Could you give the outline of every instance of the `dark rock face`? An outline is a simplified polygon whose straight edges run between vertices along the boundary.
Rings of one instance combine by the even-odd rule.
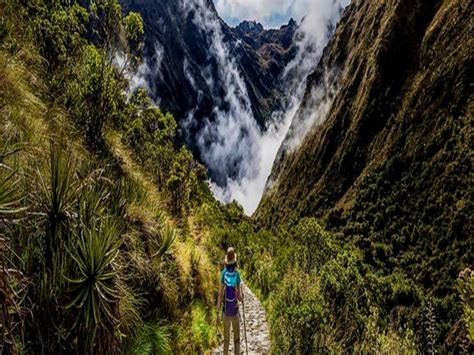
[[[171,112],[181,123],[192,110],[195,118],[192,125],[187,127],[187,136],[191,137],[189,143],[192,149],[194,143],[192,138],[201,125],[203,118],[212,118],[212,112],[216,107],[226,109],[223,98],[225,91],[217,77],[216,59],[209,52],[209,34],[196,25],[196,21],[204,20],[183,5],[191,0],[120,0],[125,11],[136,11],[142,15],[145,26],[145,38],[144,57],[154,69],[147,79],[153,95],[163,110]],[[286,64],[294,57],[295,51],[292,40],[295,31],[297,27],[294,21],[278,30],[264,30],[261,24],[246,21],[235,28],[231,28],[219,18],[219,24],[225,41],[245,83],[254,116],[259,125],[263,128],[277,104],[281,91],[279,77]],[[217,16],[213,3],[209,0],[205,4]],[[210,88],[209,81],[213,83]]]
[[[244,21],[236,27],[236,31],[246,35],[257,35],[264,31],[264,30],[263,26],[255,21]]]
[[[273,184],[266,193],[256,213],[257,217],[268,226],[310,215],[326,218],[329,226],[360,247],[367,262],[386,272],[401,269],[439,300],[437,314],[444,320],[443,335],[458,320],[459,312],[453,291],[454,281],[459,271],[474,260],[472,237],[472,156],[472,119],[474,112],[472,89],[473,68],[472,35],[469,30],[474,8],[473,2],[459,0],[415,1],[409,0],[385,2],[355,0],[347,9],[315,72],[308,80],[307,92],[296,118],[300,119],[307,110],[315,110],[318,106],[311,98],[312,89],[329,87],[337,88],[324,121],[314,124],[300,145],[294,150],[281,151],[272,173]],[[374,246],[382,246],[387,253],[379,253]]]

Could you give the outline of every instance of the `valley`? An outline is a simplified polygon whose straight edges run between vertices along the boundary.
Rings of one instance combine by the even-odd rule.
[[[200,0],[178,0],[160,2],[150,1],[123,1],[124,10],[141,12],[145,23],[144,50],[144,63],[139,69],[134,81],[143,83],[151,95],[163,109],[172,113],[176,118],[180,128],[181,138],[201,162],[207,167],[215,196],[225,203],[237,200],[249,215],[254,212],[262,195],[274,158],[304,92],[306,79],[313,69],[342,11],[344,2],[334,2],[327,12],[312,14],[306,21],[319,25],[318,32],[309,34],[310,29],[305,25],[299,27],[294,19],[277,29],[265,30],[262,25],[254,22],[243,22],[235,27],[229,27],[218,15],[213,4]]]
[[[243,2],[220,0],[127,0],[33,1],[13,0],[0,4],[0,337],[0,353],[161,354],[205,354],[222,352],[222,310],[216,308],[226,249],[235,247],[245,303],[240,305],[241,348],[257,354],[315,354],[338,353],[371,354],[471,354],[474,350],[474,266],[472,172],[473,62],[471,26],[474,4],[463,0],[412,1],[314,0]],[[250,12],[254,18],[237,18]]]

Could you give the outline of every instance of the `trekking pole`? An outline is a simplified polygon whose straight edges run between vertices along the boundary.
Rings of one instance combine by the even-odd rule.
[[[246,325],[245,310],[245,306],[243,292],[242,293],[242,302],[243,314],[244,332],[245,339],[246,353],[248,355],[248,347],[247,336]]]

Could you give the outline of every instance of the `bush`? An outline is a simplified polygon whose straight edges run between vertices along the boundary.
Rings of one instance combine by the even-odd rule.
[[[168,325],[161,323],[149,323],[141,327],[135,336],[129,343],[126,349],[126,354],[135,355],[169,355],[173,354],[171,343],[171,333]]]
[[[207,313],[205,309],[201,304],[197,303],[193,303],[191,307],[191,312],[192,322],[191,326],[193,343],[194,345],[194,353],[204,353],[209,350],[211,346],[215,344],[215,335],[214,329],[211,324],[207,321],[206,316]]]
[[[461,272],[457,281],[457,288],[462,302],[463,308],[463,321],[466,327],[467,331],[467,337],[469,341],[474,343],[474,273],[471,269],[467,268]]]
[[[330,320],[329,307],[321,292],[320,283],[320,279],[314,275],[309,275],[297,269],[292,269],[287,272],[283,279],[278,284],[270,295],[269,300],[269,318],[272,342],[272,351],[279,353],[286,353],[309,354],[314,353],[313,344],[316,334],[321,333]]]
[[[291,229],[290,234],[294,240],[293,251],[295,260],[304,270],[308,271],[314,269],[320,269],[327,261],[335,256],[336,252],[336,246],[330,233],[326,231],[316,219],[312,218],[303,218],[297,225]]]

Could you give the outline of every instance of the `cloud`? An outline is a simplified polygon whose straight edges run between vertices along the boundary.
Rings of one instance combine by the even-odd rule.
[[[326,71],[319,85],[312,87],[306,98],[305,104],[300,106],[292,121],[288,132],[283,143],[283,149],[291,151],[298,147],[302,141],[310,131],[321,124],[325,119],[332,105],[334,99],[339,89],[337,82],[338,72],[334,69]]]
[[[307,3],[306,14],[295,35],[295,42],[298,50],[294,59],[286,66],[283,77],[285,81],[293,84],[292,92],[294,93],[287,108],[290,109],[292,122],[289,129],[288,135],[285,139],[286,148],[295,149],[314,124],[322,122],[330,108],[337,89],[334,84],[336,71],[326,74],[320,86],[311,89],[305,107],[299,107],[306,89],[306,82],[309,75],[315,70],[323,51],[335,28],[344,8],[349,4],[351,0],[301,0],[300,3]]]
[[[149,80],[152,73],[161,80],[163,79],[161,71],[161,66],[164,56],[164,47],[157,41],[154,46],[154,54],[150,59],[146,58],[137,68],[132,69],[124,54],[119,52],[116,55],[113,61],[114,66],[122,73],[128,81],[129,85],[127,94],[130,95],[138,89],[141,88],[145,89],[147,92],[152,93],[154,97],[158,97],[154,83]]]
[[[210,184],[216,198],[226,203],[235,200],[241,204],[248,215],[252,214],[258,205],[264,190],[276,156],[284,140],[294,145],[305,135],[310,126],[324,114],[331,102],[326,99],[324,88],[314,91],[311,96],[318,108],[293,122],[306,88],[306,79],[314,70],[332,29],[340,16],[343,6],[347,5],[348,0],[260,0],[217,0],[216,5],[221,15],[223,11],[232,16],[243,18],[249,17],[261,21],[277,14],[289,13],[298,18],[306,17],[296,34],[297,54],[294,60],[288,64],[282,79],[290,94],[284,100],[284,109],[273,113],[272,124],[263,132],[257,124],[252,112],[247,90],[229,46],[238,46],[238,43],[225,44],[219,19],[205,4],[205,0],[183,0],[184,9],[195,13],[193,20],[203,31],[207,33],[209,52],[217,64],[217,79],[210,74],[210,68],[202,68],[201,73],[210,89],[218,85],[224,88],[225,109],[214,108],[213,119],[209,118],[197,136],[198,146],[205,164],[218,178]],[[187,127],[194,126],[193,109],[188,114]],[[194,78],[185,65],[186,78],[192,83]],[[292,124],[292,139],[285,138]]]
[[[308,5],[304,19],[297,31],[294,38],[297,49],[295,58],[285,67],[282,79],[288,89],[285,91],[291,94],[286,97],[284,108],[273,114],[273,120],[280,123],[284,136],[277,148],[272,161],[281,160],[283,155],[297,148],[312,127],[323,122],[332,104],[337,88],[334,84],[335,71],[326,75],[322,85],[311,89],[304,107],[300,107],[307,88],[307,78],[315,70],[324,49],[345,7],[349,4],[351,0],[313,0]],[[267,180],[264,189],[270,188],[274,181]]]
[[[217,72],[208,67],[203,67],[199,73],[193,73],[186,59],[183,64],[183,70],[188,81],[200,94],[195,75],[201,76],[212,93],[218,87],[224,90],[223,102],[216,107],[196,136],[187,138],[196,142],[204,163],[213,173],[215,180],[210,182],[213,193],[221,201],[227,203],[235,200],[241,204],[248,215],[252,214],[257,207],[263,193],[276,156],[282,144],[296,146],[314,123],[322,120],[332,101],[331,96],[327,98],[325,87],[314,89],[311,96],[313,105],[308,105],[306,111],[300,109],[296,115],[306,88],[307,76],[314,71],[332,28],[338,20],[343,6],[347,5],[350,0],[231,0],[217,0],[217,9],[222,12],[222,6],[229,5],[228,12],[234,16],[254,18],[259,20],[282,14],[291,14],[297,18],[306,16],[295,36],[297,54],[293,61],[289,63],[281,79],[290,94],[283,99],[283,109],[273,113],[271,123],[264,131],[257,124],[251,108],[251,104],[244,81],[232,53],[232,48],[241,44],[237,43],[225,43],[219,18],[207,7],[207,0],[181,0],[185,12],[194,12],[193,21],[207,34],[209,54],[217,65]],[[161,77],[161,62],[163,58],[163,47],[157,42],[154,57],[148,62],[143,63],[135,73],[131,73],[131,88],[144,87],[156,95],[150,78],[157,75]],[[197,107],[189,111],[183,125],[185,133],[199,126],[193,117]]]
[[[205,73],[210,71],[203,67],[202,73],[207,84],[211,89],[219,84],[225,91],[224,95],[225,109],[215,108],[213,112],[213,119],[209,118],[205,126],[198,133],[198,145],[205,164],[219,179],[211,185],[216,196],[224,202],[235,200],[242,204],[246,212],[250,214],[255,210],[264,187],[267,173],[271,168],[272,157],[267,157],[268,151],[267,146],[273,143],[270,135],[259,128],[253,115],[247,89],[236,62],[224,40],[220,22],[218,18],[205,4],[203,0],[184,0],[184,8],[195,13],[192,20],[206,33],[209,40],[209,54],[214,58],[217,65],[217,84],[214,77]],[[191,121],[194,119],[192,110],[187,119]],[[188,80],[193,81],[191,76]]]

